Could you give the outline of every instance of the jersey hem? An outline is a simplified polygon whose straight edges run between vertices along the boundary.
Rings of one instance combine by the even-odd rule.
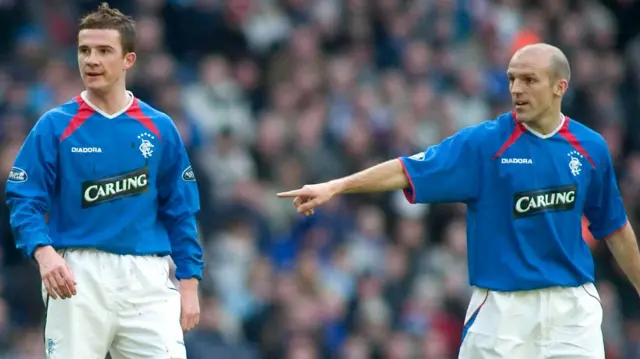
[[[583,282],[577,282],[573,284],[551,284],[545,285],[533,286],[526,288],[515,288],[511,289],[501,288],[494,287],[492,288],[485,286],[472,284],[473,287],[480,289],[497,292],[504,293],[524,292],[531,291],[540,290],[552,288],[579,288],[587,284],[591,283],[595,284],[595,280],[589,279]]]
[[[162,257],[170,255],[171,251],[144,251],[136,252],[124,250],[117,250],[97,247],[88,245],[87,246],[77,245],[79,246],[69,245],[52,245],[55,250],[59,250],[68,249],[92,250],[118,255],[146,256],[155,256]]]

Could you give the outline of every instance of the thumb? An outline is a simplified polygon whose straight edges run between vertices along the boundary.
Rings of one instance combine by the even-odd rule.
[[[319,198],[314,198],[316,199],[311,200],[300,205],[297,209],[298,213],[304,213],[308,211],[312,210],[323,203]]]

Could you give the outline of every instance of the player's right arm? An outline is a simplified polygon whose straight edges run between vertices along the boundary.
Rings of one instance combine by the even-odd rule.
[[[421,153],[408,157],[403,157],[382,163],[350,176],[319,184],[305,186],[301,189],[277,194],[281,197],[295,198],[294,203],[300,213],[310,214],[314,208],[326,202],[336,195],[346,193],[367,193],[388,191],[402,189],[411,203],[464,202],[475,200],[479,193],[479,172],[478,149],[479,137],[483,124],[465,129]]]
[[[590,223],[589,229],[595,238],[606,242],[618,265],[626,275],[640,295],[640,251],[635,233],[629,222],[623,200],[618,187],[613,162],[605,141],[601,139],[598,151],[594,151],[597,160],[594,177],[590,183],[585,203],[584,213]]]
[[[44,284],[50,296],[54,299],[58,296],[65,298],[75,294],[75,286],[73,282],[73,276],[70,269],[64,260],[53,248],[45,218],[57,176],[58,164],[58,140],[54,132],[50,115],[47,113],[41,117],[29,133],[18,154],[7,181],[5,198],[10,211],[10,221],[17,248],[30,258],[35,258],[39,264]]]

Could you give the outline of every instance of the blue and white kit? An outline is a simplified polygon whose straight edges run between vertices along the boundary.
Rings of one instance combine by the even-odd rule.
[[[137,342],[156,342],[158,353],[175,352],[177,357],[185,357],[179,320],[180,310],[179,294],[170,282],[168,255],[174,260],[177,279],[201,278],[203,264],[201,247],[198,240],[195,214],[200,210],[197,184],[189,159],[176,127],[171,118],[136,98],[128,91],[130,101],[122,111],[112,115],[106,114],[90,103],[83,92],[72,100],[45,113],[30,132],[19,153],[10,174],[6,189],[6,197],[17,247],[30,257],[39,246],[51,245],[62,254],[72,268],[77,284],[78,295],[66,300],[51,300],[47,299],[47,317],[45,333],[50,358],[85,358],[104,357],[109,349],[114,359],[136,355]]]
[[[582,215],[587,216],[593,236],[603,240],[628,224],[627,217],[618,188],[607,144],[599,134],[563,115],[559,127],[550,135],[542,135],[518,121],[513,112],[462,131],[419,154],[400,158],[410,183],[404,194],[411,203],[464,202],[467,206],[467,245],[470,284],[476,288],[467,315],[460,357],[466,359],[503,358],[605,358],[601,330],[602,311],[594,284],[594,264],[590,249],[582,237]]]

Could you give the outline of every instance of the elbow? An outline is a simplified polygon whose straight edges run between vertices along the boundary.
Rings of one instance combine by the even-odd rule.
[[[413,189],[413,184],[411,178],[402,158],[398,158],[398,170],[394,172],[397,174],[394,177],[394,182],[397,188],[404,189]]]
[[[413,186],[410,175],[402,158],[398,158],[395,162],[396,169],[393,171],[394,175],[390,177],[393,182],[393,187],[401,189],[413,189]]]
[[[397,162],[398,162],[400,167],[394,179],[393,178],[394,184],[390,187],[401,189],[404,195],[406,200],[411,204],[417,204],[416,190],[408,171],[402,158],[399,158]]]
[[[623,226],[609,235],[604,238],[604,240],[611,252],[615,254],[622,254],[628,252],[630,248],[637,247],[637,241],[634,233],[629,223],[627,221]]]
[[[633,235],[633,231],[630,224],[628,220],[624,222],[624,224],[617,229],[612,232],[604,237],[603,240],[605,240],[607,244],[620,238],[624,238],[629,237],[629,234]]]
[[[9,222],[13,228],[18,227],[26,223],[33,221],[38,222],[47,220],[48,205],[44,201],[37,199],[30,199],[22,197],[13,196],[9,196],[6,201],[7,206],[9,210]]]

